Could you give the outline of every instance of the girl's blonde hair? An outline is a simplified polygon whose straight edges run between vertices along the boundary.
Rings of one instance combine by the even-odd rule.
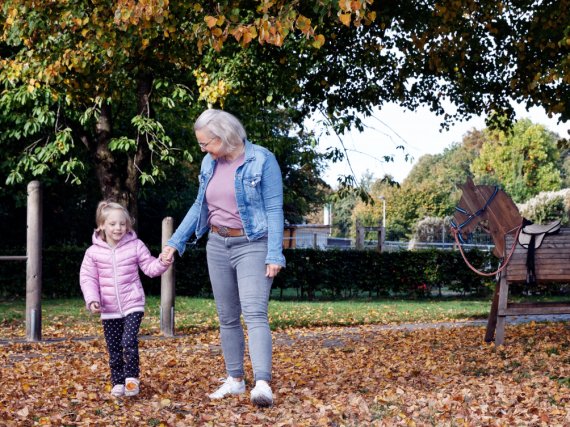
[[[124,215],[126,224],[127,232],[132,231],[134,220],[131,216],[128,210],[122,205],[111,200],[106,200],[99,202],[96,212],[96,217],[97,231],[99,236],[105,241],[105,234],[103,228],[104,223],[108,216],[111,210],[120,210]]]

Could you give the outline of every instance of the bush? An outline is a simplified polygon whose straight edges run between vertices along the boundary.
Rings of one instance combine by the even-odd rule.
[[[274,280],[274,289],[279,293],[296,294],[298,298],[311,299],[322,296],[334,298],[348,298],[357,296],[380,297],[392,296],[412,298],[420,298],[431,294],[431,290],[445,288],[467,295],[480,295],[485,293],[487,279],[472,272],[466,265],[458,251],[429,250],[407,251],[379,253],[375,251],[342,250],[286,249],[287,267]],[[43,251],[43,287],[42,292],[45,297],[80,297],[79,272],[85,249],[72,246],[49,247]],[[177,259],[175,265],[176,294],[187,296],[211,296],[205,249],[201,247],[187,250],[183,257]],[[0,262],[0,298],[24,297],[26,283],[25,262]],[[479,269],[495,260],[491,254],[478,251],[470,251],[468,255],[471,263]],[[141,273],[144,288],[148,295],[160,295],[160,279],[149,279]],[[152,254],[158,254],[159,248],[150,247]],[[25,250],[18,250],[11,254],[22,254]]]
[[[542,192],[525,203],[517,205],[522,216],[536,223],[543,224],[555,220],[560,219],[563,225],[568,225],[568,213],[570,201],[570,189],[565,189],[558,191]]]

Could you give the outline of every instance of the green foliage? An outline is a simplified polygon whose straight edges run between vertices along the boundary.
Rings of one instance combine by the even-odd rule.
[[[464,294],[483,294],[486,288],[485,280],[468,269],[459,252],[430,250],[426,251],[408,251],[379,253],[374,251],[322,251],[310,249],[289,249],[285,251],[288,266],[274,280],[274,289],[296,293],[300,299],[314,299],[317,294],[338,298],[346,298],[363,295],[371,297],[388,296],[398,296],[416,298],[426,296],[431,289],[446,287]],[[64,246],[45,249],[43,256],[43,294],[48,297],[72,297],[81,295],[78,279],[80,266],[86,248]],[[175,263],[176,295],[202,296],[211,294],[205,248],[188,249]],[[25,295],[25,265],[21,262],[1,262],[0,267],[0,297],[16,297]],[[468,257],[473,265],[481,269],[493,259],[490,254],[471,250]],[[150,295],[161,294],[157,279],[150,279],[141,274],[145,291]],[[13,248],[1,253],[22,254]],[[159,247],[150,247],[152,253],[157,254]]]
[[[387,240],[413,237],[413,231],[424,218],[444,218],[452,214],[461,194],[458,185],[464,183],[473,172],[479,184],[490,183],[502,187],[515,200],[527,200],[531,196],[550,189],[559,189],[561,182],[560,175],[561,161],[556,143],[558,137],[539,125],[535,125],[526,119],[518,122],[511,131],[488,130],[472,130],[465,135],[461,144],[457,143],[444,150],[442,154],[424,156],[420,158],[400,187],[384,188],[381,193],[386,195],[387,208]],[[555,202],[544,200],[524,209],[528,218],[541,223],[548,218],[558,218],[565,217],[564,210],[559,201]],[[361,204],[354,211],[361,218],[367,218],[370,223],[375,224],[381,217],[378,208]],[[380,185],[380,180],[374,185]]]
[[[485,134],[485,141],[482,147],[478,158],[473,161],[472,170],[478,183],[501,185],[515,202],[521,203],[542,191],[555,191],[560,189],[561,179],[559,164],[559,154],[556,136],[541,125],[533,124],[529,119],[523,119],[515,124],[511,131],[487,130]]]
[[[352,127],[363,128],[357,113],[366,115],[385,102],[394,102],[413,110],[424,104],[443,117],[445,124],[484,112],[492,118],[512,117],[511,100],[545,107],[548,112],[570,118],[566,93],[568,68],[568,8],[565,1],[546,4],[528,1],[510,3],[458,1],[432,5],[422,2],[265,2],[261,5],[248,2],[220,1],[214,3],[117,1],[109,4],[82,0],[71,2],[36,1],[6,0],[0,10],[0,84],[3,90],[0,105],[0,124],[5,130],[11,183],[50,173],[60,173],[77,183],[82,182],[83,169],[93,172],[78,151],[85,148],[101,157],[94,161],[102,181],[131,183],[107,191],[136,197],[138,186],[132,181],[155,182],[162,176],[163,166],[174,159],[176,146],[189,158],[193,152],[183,145],[190,137],[176,138],[184,133],[185,121],[207,106],[249,105],[264,111],[267,106],[297,110],[296,124],[320,110],[339,134]],[[56,154],[51,147],[60,131],[71,128],[75,148]],[[168,110],[176,110],[175,127],[167,126]],[[447,101],[458,106],[454,114],[444,113]],[[137,115],[153,121],[152,126],[132,121]],[[106,149],[112,139],[114,150],[109,157]],[[46,152],[39,159],[35,147]],[[105,114],[106,105],[114,110]],[[135,156],[133,140],[138,144]]]

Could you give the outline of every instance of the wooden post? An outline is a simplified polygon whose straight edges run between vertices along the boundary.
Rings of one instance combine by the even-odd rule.
[[[377,248],[379,252],[383,252],[384,248],[385,234],[385,228],[383,222],[379,221],[379,225],[377,233],[377,242],[378,240]]]
[[[318,247],[318,241],[317,237],[318,239],[317,233],[313,233],[313,249],[317,249]]]
[[[170,337],[174,336],[174,326],[175,316],[174,312],[175,300],[174,264],[173,263],[161,277],[161,289],[160,312],[160,327],[163,334]],[[165,217],[162,222],[162,247],[164,247],[171,236],[173,232],[173,221],[172,217]]]
[[[26,341],[41,341],[41,303],[42,281],[42,189],[39,181],[32,181],[28,184],[27,191],[28,196],[27,203],[27,255],[26,278]]]
[[[364,249],[364,245],[365,235],[364,229],[361,225],[359,220],[356,220],[356,241],[355,243],[356,249]]]
[[[499,283],[499,294],[497,314],[496,328],[495,335],[495,346],[503,345],[504,343],[507,305],[509,290],[509,283],[508,283],[506,271],[503,271]]]
[[[496,283],[495,288],[494,294],[488,319],[485,336],[485,342],[489,343],[495,340],[495,332],[497,324],[497,320],[499,297],[499,292],[501,284],[501,278],[504,274],[500,274],[500,276]]]

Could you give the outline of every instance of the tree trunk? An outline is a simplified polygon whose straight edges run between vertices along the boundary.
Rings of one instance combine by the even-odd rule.
[[[103,199],[112,199],[125,206],[135,220],[136,227],[138,216],[138,207],[137,200],[139,185],[140,170],[144,168],[144,164],[148,159],[149,152],[146,134],[137,134],[137,149],[135,153],[127,156],[126,163],[119,161],[115,155],[109,148],[109,143],[112,137],[112,110],[110,105],[104,102],[101,107],[101,113],[95,127],[95,141],[89,145],[91,154],[95,165],[96,174]],[[150,99],[153,79],[151,74],[141,74],[138,79],[137,98],[138,114],[151,117]],[[127,168],[122,171],[122,167]]]
[[[103,199],[113,199],[120,203],[125,203],[125,192],[122,190],[120,168],[114,155],[109,149],[109,143],[112,137],[112,110],[109,104],[102,102],[100,115],[95,127],[95,140],[91,147],[91,154],[94,161],[96,174]]]
[[[140,171],[148,160],[149,156],[149,150],[147,140],[148,135],[139,133],[137,136],[137,149],[134,155],[128,157],[125,185],[128,195],[127,205],[132,216],[136,219],[138,218],[138,197]],[[138,78],[137,93],[137,99],[138,115],[148,117],[152,117],[152,110],[150,106],[150,101],[153,79],[152,75],[147,73],[141,73]]]

